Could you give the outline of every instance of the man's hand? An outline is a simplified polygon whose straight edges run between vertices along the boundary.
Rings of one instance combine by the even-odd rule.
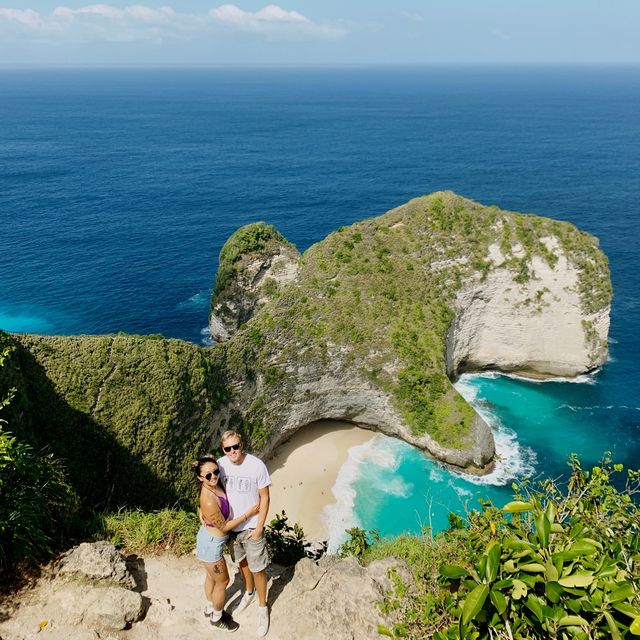
[[[251,533],[248,537],[250,539],[254,540],[258,540],[262,538],[264,532],[264,528],[260,526],[257,526]]]

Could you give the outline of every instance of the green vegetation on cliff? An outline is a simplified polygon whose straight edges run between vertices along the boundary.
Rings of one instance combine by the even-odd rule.
[[[18,389],[7,412],[16,437],[38,448],[45,446],[67,466],[70,480],[86,505],[105,507],[125,504],[150,508],[187,502],[193,493],[193,481],[188,462],[202,452],[213,435],[213,416],[227,402],[230,392],[226,384],[224,363],[219,360],[220,352],[177,340],[123,335],[62,337],[21,335],[13,337],[1,334],[2,342],[13,347],[1,377],[2,387]]]
[[[220,253],[219,262],[211,303],[211,309],[216,305],[224,306],[228,303],[237,304],[234,294],[236,291],[232,285],[246,266],[247,260],[252,257],[270,254],[277,248],[284,246],[294,248],[273,226],[261,221],[239,228],[225,243]],[[273,288],[274,282],[270,281],[265,286]]]
[[[243,373],[263,374],[263,422],[279,418],[269,404],[275,397],[287,397],[289,381],[285,372],[292,362],[303,362],[320,370],[337,357],[345,367],[356,367],[361,375],[392,396],[399,411],[415,435],[427,434],[443,446],[462,449],[472,446],[470,435],[474,412],[457,393],[446,375],[445,342],[454,315],[453,304],[456,293],[469,280],[485,278],[494,268],[505,267],[513,272],[514,287],[535,278],[531,259],[538,256],[553,268],[559,259],[549,238],[555,237],[568,258],[579,270],[579,286],[584,312],[591,313],[607,306],[612,298],[606,258],[598,249],[597,240],[568,223],[486,207],[449,192],[418,198],[382,216],[339,229],[304,253],[297,282],[273,294],[271,302],[258,310],[245,329],[238,332],[226,347],[229,355],[241,354]],[[238,261],[238,246],[245,233],[238,231],[222,251]],[[259,335],[260,345],[253,360],[247,356],[247,345]],[[489,246],[499,247],[504,260],[497,265],[490,256]],[[245,232],[251,237],[261,229],[249,224]],[[534,303],[541,305],[546,291],[540,290]]]

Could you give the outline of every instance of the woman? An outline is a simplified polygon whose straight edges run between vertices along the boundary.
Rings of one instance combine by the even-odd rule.
[[[245,513],[231,520],[226,520],[231,515],[224,488],[219,484],[220,472],[215,456],[205,455],[192,464],[200,487],[199,513],[202,526],[197,535],[197,558],[204,563],[206,571],[204,590],[208,603],[204,614],[210,618],[211,625],[224,631],[235,631],[239,626],[228,612],[224,611],[225,593],[230,579],[223,554],[228,532],[252,516],[258,513],[259,505],[255,505]]]

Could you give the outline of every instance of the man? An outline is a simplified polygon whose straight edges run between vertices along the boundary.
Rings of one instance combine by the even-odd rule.
[[[265,570],[269,563],[264,530],[270,501],[269,490],[271,479],[264,463],[257,457],[245,452],[241,436],[234,431],[226,431],[221,438],[221,446],[225,455],[217,461],[233,515],[243,513],[259,501],[259,514],[252,516],[232,530],[232,549],[234,561],[239,564],[245,587],[245,591],[235,613],[239,614],[252,602],[257,591],[258,599],[258,620],[257,635],[261,637],[266,635],[269,627],[269,614],[267,606],[267,585],[268,579]]]

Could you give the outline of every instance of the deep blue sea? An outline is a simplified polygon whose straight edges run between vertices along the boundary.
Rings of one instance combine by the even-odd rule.
[[[336,530],[355,523],[387,533],[445,527],[447,510],[476,506],[478,495],[506,502],[513,478],[524,474],[554,477],[567,472],[566,457],[574,451],[593,464],[609,449],[618,462],[640,465],[639,305],[637,255],[640,250],[640,67],[417,67],[403,68],[212,70],[40,70],[0,71],[0,328],[11,331],[70,334],[115,332],[156,333],[201,343],[220,247],[236,227],[255,220],[268,220],[302,251],[337,227],[384,212],[416,196],[447,188],[486,204],[568,220],[597,236],[610,260],[615,297],[612,312],[610,362],[594,376],[578,382],[529,383],[506,377],[467,376],[457,384],[494,426],[503,460],[491,477],[476,481],[452,474],[402,443],[381,437],[352,453],[336,488],[340,500],[333,514]]]

